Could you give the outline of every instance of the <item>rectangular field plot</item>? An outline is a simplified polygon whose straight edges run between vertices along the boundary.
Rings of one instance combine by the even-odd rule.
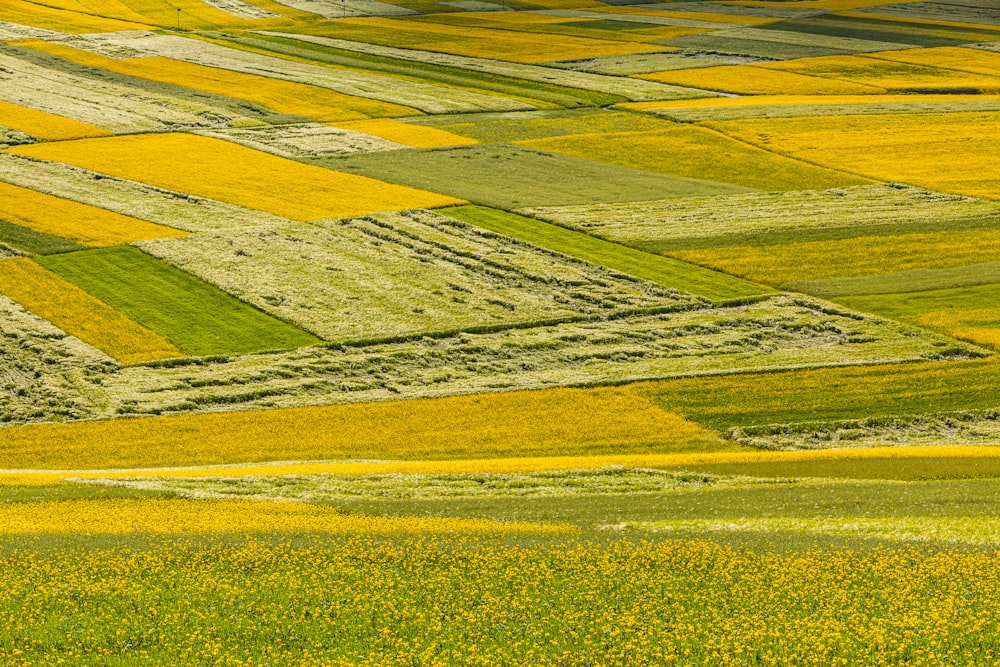
[[[344,20],[304,29],[305,33],[390,46],[509,61],[528,64],[553,60],[627,53],[654,52],[663,48],[654,45],[563,35],[545,35],[484,28],[452,26],[396,19],[364,18]]]
[[[994,261],[1000,248],[1000,228],[967,231],[928,232],[896,235],[858,236],[840,239],[795,242],[793,234],[782,244],[715,247],[667,251],[670,256],[737,275],[769,285],[788,286],[795,281],[812,281],[932,269],[944,269]]]
[[[112,133],[90,124],[18,105],[0,101],[0,126],[14,129],[41,140],[62,140],[92,137],[107,136]]]
[[[83,65],[121,74],[251,102],[281,114],[298,115],[325,122],[362,119],[371,117],[416,115],[416,111],[408,107],[356,96],[342,94],[326,88],[196,64],[159,56],[116,59],[61,44],[39,41],[20,44]],[[77,40],[69,42],[83,46]]]
[[[38,260],[44,267],[164,337],[187,355],[207,355],[250,352],[291,348],[316,343],[315,337],[246,305],[227,294],[134,248],[123,247],[49,256]]]
[[[703,194],[724,194],[746,190],[738,186],[640,171],[572,157],[547,153],[523,147],[500,144],[420,151],[414,150],[398,151],[325,159],[316,163],[335,169],[442,193],[477,203],[502,208],[590,203],[612,201],[633,201],[664,197]]]
[[[0,182],[0,220],[46,234],[72,240],[88,246],[104,246],[121,245],[143,240],[186,236],[187,232],[125,216],[102,209]]]
[[[824,189],[862,184],[866,181],[855,176],[807,164],[747,145],[705,128],[685,126],[653,132],[610,132],[585,134],[518,142],[531,148],[600,161],[640,170],[725,183],[768,191]]]
[[[956,288],[894,294],[847,296],[838,298],[838,302],[863,311],[876,313],[942,332],[957,338],[1000,349],[1000,284],[981,285]]]
[[[132,80],[120,75],[78,65],[30,49],[18,47],[2,47],[0,51],[0,65],[5,71],[6,85],[0,89],[0,101],[20,107],[28,107],[51,115],[78,121],[74,126],[68,126],[62,121],[52,122],[50,131],[63,139],[68,134],[90,137],[116,133],[148,132],[182,128],[226,127],[233,123],[258,122],[274,113],[245,102],[240,109],[232,100],[209,96],[186,89]],[[48,115],[37,121],[48,126]],[[104,132],[94,132],[91,127],[98,128]]]
[[[1000,199],[1000,166],[982,147],[996,145],[1000,137],[1000,115],[992,113],[935,114],[766,119],[710,123],[711,127],[754,144],[817,164],[832,166],[878,180],[902,182],[935,190],[991,199]]]
[[[462,330],[496,329],[532,323],[605,316],[615,313],[684,309],[700,303],[697,299],[520,243],[431,212],[411,211],[337,221],[324,225],[291,225],[237,236],[201,234],[184,240],[143,244],[142,248],[254,305],[334,342],[357,341]]]
[[[137,420],[118,420],[69,425],[42,425],[7,432],[0,466],[5,468],[99,469],[345,459],[419,460],[480,459],[520,456],[572,456],[601,454],[712,450],[727,448],[713,433],[657,407],[651,400],[626,388],[554,389],[553,390],[277,410],[174,416]]]
[[[626,109],[651,113],[674,121],[689,122],[768,118],[925,113],[1000,111],[1000,96],[948,94],[933,95],[915,94],[895,94],[891,95],[855,95],[851,96],[833,95],[816,96],[798,95],[769,95],[710,98],[695,100],[628,103],[619,106]]]
[[[743,245],[765,246],[804,241],[923,232],[942,232],[942,224],[953,230],[990,229],[1000,225],[1000,205],[976,199],[898,186],[872,185],[829,190],[780,193],[752,193],[712,197],[675,198],[643,202],[525,209],[527,214],[613,241],[656,252],[671,250]]]
[[[743,299],[770,293],[767,288],[719,273],[704,270],[695,266],[620,246],[542,221],[482,207],[466,206],[441,210],[443,214],[558,252],[651,281],[663,286],[695,294],[720,302]]]
[[[791,72],[786,72],[757,65],[737,65],[669,71],[640,75],[643,79],[671,84],[744,95],[778,95],[783,94],[816,95],[884,94],[885,90],[878,87],[840,80],[828,79]]]
[[[245,409],[264,406],[283,407],[614,383],[690,375],[745,372],[821,366],[984,356],[983,350],[892,321],[858,315],[803,297],[778,296],[746,305],[575,322],[489,332],[468,332],[446,337],[328,348],[322,346],[276,354],[231,357],[225,362],[157,368],[129,367],[104,381],[111,411],[118,409],[136,414]]]
[[[169,35],[159,35],[151,33],[128,33],[123,35],[102,36],[96,40],[79,39],[67,40],[72,45],[92,50],[116,46],[136,50],[140,56],[151,57],[155,56],[221,70],[222,74],[206,72],[201,79],[222,81],[211,85],[226,86],[238,97],[241,91],[234,83],[246,79],[242,77],[227,78],[226,72],[260,76],[274,83],[273,90],[279,90],[278,81],[307,85],[362,99],[348,100],[354,105],[383,110],[368,115],[391,116],[416,115],[415,109],[428,113],[442,113],[525,110],[535,108],[530,103],[488,90],[469,90],[456,81],[437,83],[422,80],[405,71],[381,72],[368,69],[364,63],[336,63],[324,64],[308,58],[309,54],[296,53],[287,58],[260,52],[260,40],[250,40],[247,46],[233,47],[233,42],[218,43]],[[294,104],[293,98],[287,98],[287,103]]]
[[[31,312],[51,322],[64,331],[92,345],[121,362],[128,363],[183,356],[179,350],[157,333],[140,325],[79,288],[27,259],[0,261],[0,293],[17,302]]]
[[[16,149],[22,154],[42,159],[58,161],[159,187],[215,199],[297,220],[345,217],[379,211],[442,206],[461,202],[454,198],[303,164],[213,138],[184,134],[152,134],[29,146]],[[238,172],[231,169],[234,164],[240,165]]]
[[[73,241],[36,231],[0,220],[0,246],[12,254],[35,255],[44,255],[81,250],[87,247]]]
[[[877,42],[892,42],[911,46],[934,47],[988,41],[997,36],[985,30],[974,30],[913,22],[889,21],[864,17],[857,14],[847,15],[833,15],[829,14],[780,22],[763,27],[763,30],[791,31],[815,36],[819,39],[825,37],[844,38]]]
[[[763,69],[774,70],[884,89],[891,92],[914,93],[958,92],[995,94],[1000,93],[1000,69],[976,66],[975,61],[992,60],[1000,63],[1000,57],[993,59],[975,57],[977,51],[967,48],[970,53],[970,66],[978,71],[959,70],[953,67],[941,67],[915,62],[922,59],[906,58],[896,59],[893,52],[872,55],[836,56],[821,58],[809,58],[779,63],[755,65]]]

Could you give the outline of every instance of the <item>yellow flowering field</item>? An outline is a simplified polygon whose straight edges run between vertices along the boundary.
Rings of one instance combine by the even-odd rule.
[[[994,79],[1000,76],[1000,53],[992,52],[979,49],[959,47],[935,47],[937,48],[916,49],[868,54],[868,58],[873,58],[928,67],[937,67],[955,71],[979,74]]]
[[[106,210],[0,182],[0,210],[5,221],[45,233],[74,240],[88,246],[101,247],[127,244],[138,241],[165,238],[181,238],[187,236],[188,232],[126,216]]]
[[[683,70],[673,70],[635,76],[639,78],[671,84],[748,95],[828,95],[883,94],[887,91],[883,88],[846,81],[828,79],[758,66],[744,65],[725,65],[721,66]]]
[[[899,58],[887,53],[881,53],[876,57],[865,55],[848,55],[806,58],[776,63],[767,63],[756,66],[763,69],[806,75],[819,78],[841,81],[894,91],[952,89],[995,94],[1000,92],[1000,77],[995,64],[990,74],[990,68],[981,66],[983,61],[992,60],[971,55],[970,61],[980,61],[980,66],[973,71],[956,69],[954,61],[939,67],[908,58]],[[993,62],[1000,62],[1000,55],[995,55]]]
[[[383,45],[510,61],[524,64],[612,55],[661,51],[663,47],[653,44],[644,44],[565,35],[530,33],[474,27],[464,27],[386,18],[350,18],[303,30],[315,34]]]
[[[306,116],[322,122],[362,119],[372,117],[418,115],[417,111],[406,106],[340,93],[326,88],[191,63],[164,57],[113,59],[91,52],[55,43],[31,39],[18,44],[81,64],[123,74],[249,101],[280,113]]]
[[[0,468],[29,468],[48,469],[166,467],[248,462],[329,459],[390,459],[399,460],[491,458],[596,454],[616,454],[714,450],[729,447],[714,434],[661,408],[628,388],[597,388],[593,389],[560,389],[362,404],[57,424],[4,429]]]
[[[921,269],[947,268],[994,261],[1000,249],[1000,230],[984,230],[917,233],[888,236],[868,236],[831,240],[794,242],[778,245],[754,246],[727,246],[715,248],[669,251],[670,256],[740,276],[760,283],[777,286],[794,281],[882,274]]]
[[[953,337],[988,346],[1000,350],[1000,309],[993,307],[982,309],[955,309],[917,314],[906,318],[918,325],[944,332]]]
[[[1000,199],[1000,165],[984,147],[1000,144],[1000,114],[987,112],[961,112],[963,113],[862,116],[830,116],[819,118],[783,118],[712,122],[709,126],[767,149],[815,163],[839,168],[872,178],[888,181],[898,181],[930,189],[990,199]]]
[[[282,15],[294,15],[298,17],[310,16],[278,3],[263,1],[269,11],[279,15],[269,18],[251,20],[216,7],[213,3],[200,0],[172,0],[165,2],[158,0],[47,0],[45,5],[57,9],[64,9],[95,16],[113,16],[119,19],[139,24],[146,28],[154,26],[174,28],[179,20],[183,29],[214,29],[226,27],[258,27],[272,25],[284,25],[290,22]],[[247,3],[252,10],[261,0]],[[229,3],[234,8],[242,3]],[[114,30],[106,27],[101,30]]]
[[[123,363],[128,363],[184,356],[175,346],[158,334],[142,326],[75,286],[65,281],[26,258],[0,260],[0,293],[16,301],[33,313],[50,321],[64,331],[94,346]]]
[[[651,111],[737,108],[742,107],[772,107],[830,105],[880,105],[902,103],[949,103],[990,100],[1000,100],[1000,96],[992,95],[929,94],[841,95],[824,95],[820,97],[810,95],[774,94],[730,97],[725,96],[678,100],[669,100],[623,103],[615,107],[639,111]]]
[[[462,136],[437,128],[396,121],[389,119],[373,119],[367,120],[340,122],[334,123],[336,127],[375,136],[404,145],[419,148],[437,148],[453,146],[477,144],[476,140]]]
[[[113,31],[144,29],[148,27],[144,24],[102,16],[100,12],[96,13],[86,12],[80,6],[68,8],[75,11],[65,11],[46,3],[31,2],[30,0],[5,0],[3,10],[5,20],[24,25],[74,34]]]
[[[299,503],[232,500],[132,499],[85,499],[27,503],[0,503],[0,536],[68,534],[84,533],[121,535],[131,533],[177,535],[184,534],[278,532],[362,533],[366,534],[482,532],[500,533],[511,532],[557,533],[575,531],[570,526],[432,517],[382,517],[345,514],[334,508]]]
[[[867,180],[797,161],[747,145],[708,129],[689,126],[678,126],[664,131],[617,133],[592,133],[523,141],[516,143],[547,151],[551,151],[643,170],[723,182],[770,191],[832,188],[864,184]]]
[[[731,14],[725,14],[708,11],[670,11],[666,9],[661,9],[659,4],[656,8],[646,8],[642,5],[606,6],[602,5],[598,7],[588,8],[589,11],[606,13],[612,15],[617,14],[633,16],[652,16],[740,25],[754,26],[775,23],[781,19],[758,16]],[[613,19],[613,15],[608,17]]]
[[[160,187],[210,198],[300,221],[353,216],[379,211],[439,207],[464,202],[454,198],[304,164],[217,139],[189,134],[167,133],[125,136],[25,146],[11,150],[22,155],[65,163]],[[232,165],[241,165],[239,170],[232,169]]]
[[[22,106],[0,101],[0,126],[5,126],[25,133],[42,140],[62,140],[91,137],[110,136],[110,132],[90,124]]]

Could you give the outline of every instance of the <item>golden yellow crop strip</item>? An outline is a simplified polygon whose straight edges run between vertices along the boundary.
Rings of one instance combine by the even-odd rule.
[[[0,293],[19,303],[26,309],[51,322],[64,331],[94,346],[123,363],[129,363],[184,356],[178,349],[160,335],[144,327],[85,292],[26,258],[0,260]]]
[[[418,111],[409,107],[340,93],[321,87],[195,64],[164,57],[137,58],[117,60],[84,50],[38,40],[22,40],[18,44],[77,63],[118,73],[253,102],[279,113],[307,116],[321,122],[362,119],[376,117],[395,117],[419,115]]]
[[[132,22],[110,18],[106,18],[81,11],[66,11],[41,2],[30,2],[26,0],[3,0],[3,20],[24,25],[74,34],[145,29],[151,27],[145,22]]]
[[[340,128],[380,137],[384,139],[415,148],[435,148],[476,144],[476,140],[461,136],[441,129],[406,123],[385,119],[366,120],[332,123]]]
[[[676,469],[706,465],[772,463],[849,460],[856,461],[888,459],[892,460],[1000,458],[1000,446],[961,446],[933,445],[929,446],[912,446],[790,451],[764,451],[745,448],[734,451],[690,453],[603,455],[593,456],[546,456],[521,458],[471,459],[444,461],[358,461],[294,462],[241,466],[213,466],[197,468],[172,468],[94,471],[90,470],[40,471],[0,470],[0,485],[46,485],[75,480],[132,478],[226,478],[324,474],[345,476],[383,474],[416,474],[519,473],[595,469],[617,466],[633,468]]]
[[[638,75],[634,77],[670,84],[747,95],[780,95],[784,94],[819,95],[884,94],[886,89],[846,81],[824,78],[750,65],[728,65],[722,66],[683,70],[675,70]]]
[[[702,451],[732,448],[715,434],[675,414],[666,412],[651,400],[626,387],[582,389],[554,389],[413,400],[224,413],[211,413],[0,428],[0,468],[45,470],[131,468],[157,468],[280,461],[477,459],[592,454],[634,454],[654,452]]]
[[[42,140],[61,140],[107,136],[112,135],[109,131],[83,122],[18,105],[0,101],[0,125],[22,132]]]
[[[364,41],[385,45],[411,48],[476,57],[488,58],[529,64],[554,60],[568,60],[592,57],[661,51],[663,47],[656,45],[563,35],[447,25],[385,18],[358,18],[338,21],[322,33],[331,36]]]
[[[576,528],[563,524],[509,522],[486,519],[460,519],[436,517],[384,517],[342,513],[335,508],[299,503],[239,500],[119,499],[92,499],[22,503],[0,503],[0,535],[89,534],[156,534],[160,535],[283,532],[358,533],[365,534],[484,532],[495,533],[559,533],[576,532]]]
[[[865,54],[867,58],[966,72],[983,75],[995,78],[1000,74],[1000,53],[971,48],[957,47],[936,47],[938,48],[912,49]]]
[[[140,220],[99,208],[0,182],[0,219],[18,225],[49,234],[74,240],[88,246],[103,247],[128,244],[138,241],[165,238],[179,238],[187,236],[188,232]]]
[[[617,104],[615,108],[623,108],[638,111],[698,109],[717,108],[816,105],[843,105],[901,103],[936,103],[993,100],[1000,100],[1000,95],[922,94],[890,94],[882,95],[826,95],[819,97],[812,95],[760,95],[737,97],[714,97],[679,100],[668,100]]]
[[[710,12],[669,11],[658,8],[665,5],[657,5],[658,9],[645,9],[641,5],[633,6],[616,6],[610,7],[602,5],[588,10],[610,14],[608,18],[613,20],[615,14],[635,16],[646,16],[665,17],[690,20],[753,26],[775,23],[782,19],[775,18],[722,14]]]
[[[300,221],[347,217],[382,211],[441,207],[464,202],[455,198],[305,164],[251,149],[223,140],[187,134],[166,133],[137,135],[23,146],[9,150],[23,155],[60,162],[168,189],[226,202]]]

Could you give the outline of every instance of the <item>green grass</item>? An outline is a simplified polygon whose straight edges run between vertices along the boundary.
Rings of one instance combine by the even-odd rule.
[[[689,50],[741,55],[780,60],[837,55],[845,55],[852,52],[844,49],[798,44],[790,44],[728,36],[718,36],[708,33],[661,40],[652,43]]]
[[[552,224],[506,212],[477,206],[461,206],[440,210],[442,214],[518,239],[665,286],[692,293],[720,302],[743,299],[773,293],[771,289],[727,275],[668,258],[639,251]]]
[[[1000,283],[1000,261],[941,269],[914,270],[887,274],[809,281],[793,281],[782,286],[788,289],[826,298],[835,298],[847,304],[846,298],[879,307],[897,302],[918,300],[937,304],[946,303],[939,295],[915,295],[911,298],[901,293],[947,291],[946,297],[953,296],[957,300],[943,309],[957,306],[965,309],[964,300],[971,298],[972,302],[982,304],[974,307],[993,307],[988,298],[996,295],[991,287],[982,287],[976,290],[960,289]],[[896,297],[877,298],[873,295],[901,295]],[[975,295],[985,290],[986,300]]]
[[[496,74],[464,70],[459,68],[344,50],[283,37],[263,35],[228,36],[219,42],[229,46],[238,46],[269,51],[278,54],[308,59],[316,62],[363,69],[459,87],[474,91],[501,94],[537,102],[543,107],[552,105],[565,108],[598,107],[623,102],[625,98],[610,94],[567,87],[549,83],[532,82]]]
[[[877,313],[889,317],[897,318],[947,310],[975,310],[995,308],[1000,301],[1000,284],[985,284],[974,286],[894,294],[881,294],[843,297],[837,299],[838,302],[858,310]]]
[[[798,423],[827,423],[846,420],[984,410],[1000,408],[1000,385],[996,382],[1000,368],[993,358],[979,360],[914,363],[822,369],[670,380],[647,385],[646,392],[666,409],[683,415],[709,427],[724,431],[730,427]]]
[[[708,181],[657,174],[504,144],[494,144],[431,150],[406,150],[378,152],[341,158],[319,158],[311,161],[322,166],[445,194],[483,205],[508,209],[525,207],[647,200],[673,196],[689,196],[745,192],[745,188]]]
[[[165,337],[186,353],[197,356],[232,353],[241,353],[298,347],[319,342],[316,337],[253,308],[212,286],[132,247],[120,247],[51,256],[39,259],[40,264]]]
[[[600,109],[581,109],[576,111],[558,110],[549,110],[533,112],[511,112],[425,116],[408,119],[405,122],[442,129],[486,143],[513,142],[587,133],[655,131],[676,127],[673,123],[648,114]]]
[[[766,30],[781,30],[801,33],[905,44],[917,47],[927,47],[954,46],[966,43],[992,41],[996,40],[996,34],[985,31],[980,32],[958,28],[950,28],[945,26],[854,17],[826,15],[785,21],[759,26]],[[941,37],[946,33],[950,37]]]
[[[77,251],[86,247],[73,241],[33,230],[0,220],[0,243],[27,255],[46,255]]]

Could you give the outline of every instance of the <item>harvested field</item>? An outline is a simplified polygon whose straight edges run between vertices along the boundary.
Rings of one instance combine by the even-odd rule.
[[[246,305],[227,294],[134,248],[122,247],[48,256],[37,260],[41,265],[162,336],[186,354],[205,355],[253,352],[297,347],[318,342],[315,337]]]
[[[324,159],[316,162],[332,169],[348,171],[370,177],[429,190],[498,208],[646,200],[672,194],[678,196],[743,191],[737,186],[646,172],[504,144],[419,151],[409,150]]]
[[[0,89],[0,101],[77,121],[104,130],[103,134],[166,130],[186,127],[195,128],[226,126],[249,118],[205,103],[198,104],[162,93],[153,92],[115,82],[41,66],[21,57],[18,51],[9,47],[0,47],[0,76],[5,83]],[[101,134],[77,124],[71,132],[86,136]],[[53,123],[54,130],[60,126]]]
[[[30,313],[17,303],[0,294],[0,353],[5,362],[0,366],[0,384],[4,389],[0,394],[0,421],[9,424],[13,423],[63,421],[92,418],[105,409],[103,392],[97,380],[115,368],[115,363],[105,354],[58,329],[50,323]]]
[[[170,58],[153,56],[122,59],[112,58],[56,43],[38,41],[20,43],[25,46],[80,64],[122,74],[248,101],[278,113],[307,117],[317,121],[328,122],[374,117],[416,115],[416,111],[408,107],[336,92],[327,88],[186,62]]]
[[[51,322],[67,333],[99,349],[122,363],[131,363],[183,356],[181,352],[160,335],[142,326],[75,286],[67,282],[28,259],[17,259],[0,262],[0,293],[17,302],[29,311]]]
[[[476,72],[479,76],[492,75],[524,80],[538,84],[554,85],[617,96],[634,101],[700,97],[711,95],[703,91],[698,91],[646,81],[569,71],[553,73],[551,68],[516,62],[506,62],[485,57],[476,57],[421,50],[414,48],[400,48],[378,42],[374,43],[317,35],[264,32],[264,35],[293,39],[325,47],[424,64],[431,64]],[[662,51],[663,47],[647,49],[654,52]]]
[[[149,33],[126,33],[110,38],[114,43],[134,49],[148,56],[157,56],[236,73],[328,89],[342,94],[420,110],[427,113],[445,113],[531,109],[531,105],[504,97],[381,74],[355,68],[327,66],[294,59],[278,57],[195,39]],[[399,110],[395,114],[387,113],[383,115],[415,115],[413,110]]]
[[[547,62],[545,66],[574,71],[586,72],[605,75],[624,76],[672,70],[744,64],[759,60],[752,57],[712,54],[690,50],[647,54],[630,54]]]
[[[685,309],[702,303],[698,300],[490,233],[433,213],[415,211],[344,220],[323,225],[287,224],[283,227],[239,236],[201,234],[179,242],[142,243],[143,249],[268,312],[295,323],[329,341],[358,341],[467,329],[494,328],[661,309]]]
[[[771,292],[767,288],[733,278],[727,275],[703,270],[698,267],[658,256],[632,250],[547,223],[502,211],[472,206],[443,209],[442,213],[463,221],[567,255],[651,281],[662,286],[692,293],[718,302],[737,301],[760,296]]]
[[[84,245],[100,247],[104,246],[121,245],[143,240],[187,236],[187,232],[125,216],[106,210],[0,182],[0,220],[43,233],[76,241]]]
[[[400,122],[387,119],[359,121],[345,123],[338,123],[338,126],[352,131],[378,137],[389,142],[394,142],[401,147],[405,146],[417,148],[436,148],[475,144],[476,141],[441,129]]]
[[[982,147],[1000,142],[1000,117],[993,113],[953,113],[941,114],[866,116],[733,121],[712,123],[711,127],[778,153],[789,155],[817,164],[830,165],[869,177],[887,181],[899,181],[930,189],[990,199],[1000,198],[1000,176],[996,161],[983,153]]]
[[[279,4],[326,18],[337,18],[367,16],[400,16],[418,14],[413,10],[402,6],[376,0],[330,0],[273,0]]]
[[[285,353],[236,357],[219,361],[153,368],[129,367],[103,381],[114,409],[140,414],[314,405],[611,383],[690,375],[972,356],[985,352],[890,321],[863,318],[812,300],[777,297],[750,305],[482,333],[464,333],[457,336],[334,348],[313,347]]]
[[[708,129],[697,127],[681,126],[655,132],[603,132],[518,142],[531,148],[605,162],[635,169],[685,177],[727,183],[744,187],[770,191],[823,189],[864,184],[866,180],[854,176],[815,166],[753,147]]]
[[[943,2],[915,2],[913,3],[881,4],[872,7],[857,10],[862,13],[909,19],[937,21],[975,26],[987,25],[1000,26],[1000,10],[990,4],[966,2],[959,3]]]
[[[525,213],[603,238],[652,251],[740,244],[764,246],[819,237],[841,238],[939,230],[944,219],[956,229],[990,229],[1000,224],[1000,205],[971,198],[932,192],[916,188],[871,185],[830,190],[781,193],[751,193],[716,197],[676,198],[636,203],[526,209]]]
[[[348,129],[341,129],[316,123],[306,123],[301,125],[267,126],[251,128],[204,130],[196,132],[202,135],[233,142],[253,149],[292,159],[315,158],[406,148],[404,145],[375,136]]]
[[[342,217],[379,211],[448,205],[461,202],[453,198],[303,164],[216,139],[183,134],[130,135],[129,136],[35,145],[16,149],[21,155],[64,162],[111,175],[147,183],[154,186],[216,199],[298,220]],[[227,167],[232,164],[242,164],[241,172],[234,172]],[[257,182],[270,184],[266,191],[256,186]]]
[[[61,140],[92,137],[106,136],[110,134],[107,130],[82,122],[29,108],[0,101],[0,125],[28,134],[28,140],[18,143],[31,143],[35,140]]]

